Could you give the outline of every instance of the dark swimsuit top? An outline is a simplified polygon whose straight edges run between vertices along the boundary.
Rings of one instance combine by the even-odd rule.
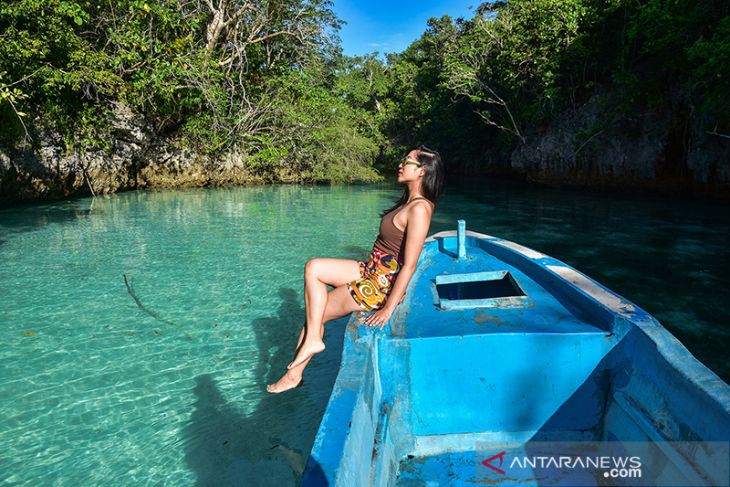
[[[401,254],[405,240],[404,238],[405,232],[397,228],[394,223],[394,218],[397,214],[405,205],[400,205],[382,217],[378,237],[374,243],[374,247],[382,251],[395,256],[397,261],[402,265]],[[422,197],[417,197],[410,201],[421,199],[425,199],[430,203],[429,199]]]

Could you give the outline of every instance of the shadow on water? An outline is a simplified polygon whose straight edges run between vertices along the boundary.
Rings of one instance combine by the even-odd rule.
[[[304,386],[281,394],[268,394],[265,390],[266,384],[276,381],[286,369],[286,364],[292,359],[300,325],[304,320],[304,311],[294,290],[282,287],[279,291],[281,302],[276,316],[257,319],[253,323],[259,357],[254,367],[258,389],[252,402],[260,399],[254,411],[246,415],[234,404],[227,402],[211,374],[204,374],[196,377],[194,412],[183,433],[186,447],[185,455],[188,466],[196,474],[198,486],[281,486],[298,484],[336,377],[341,356],[344,330],[349,316],[328,323],[325,335],[326,350],[316,356],[304,373]]]
[[[0,228],[15,233],[32,232],[53,223],[68,223],[88,217],[104,214],[103,210],[93,208],[93,203],[89,204],[88,208],[80,207],[80,201],[65,201],[41,204],[37,203],[26,203],[15,206],[0,208]]]

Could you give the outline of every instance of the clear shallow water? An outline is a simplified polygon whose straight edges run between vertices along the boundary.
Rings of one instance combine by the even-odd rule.
[[[327,350],[309,365],[303,387],[286,394],[268,395],[263,388],[286,370],[304,315],[302,300],[302,269],[307,259],[318,256],[364,259],[377,233],[378,212],[399,195],[399,187],[384,185],[343,187],[274,186],[126,193],[96,198],[0,209],[0,344],[0,483],[26,485],[86,485],[112,482],[116,485],[295,485],[311,446],[338,368],[344,319],[328,325]],[[434,217],[431,232],[454,228],[456,218],[465,218],[470,229],[514,240],[567,262],[648,310],[726,381],[730,379],[729,357],[730,313],[723,304],[730,301],[730,251],[726,246],[730,223],[727,207],[665,199],[599,195],[473,181],[450,187]],[[136,303],[124,281],[125,274],[140,305]]]

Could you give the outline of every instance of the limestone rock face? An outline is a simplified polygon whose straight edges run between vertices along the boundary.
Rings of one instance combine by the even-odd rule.
[[[211,158],[203,156],[186,148],[179,148],[173,141],[157,141],[148,151],[144,163],[137,174],[137,183],[139,188],[156,188],[230,185],[257,182],[261,180],[248,173],[245,165],[246,155],[242,150],[235,148],[225,153],[219,158]]]
[[[111,123],[113,146],[107,151],[96,150],[64,152],[62,139],[57,133],[46,131],[39,137],[39,147],[35,150],[11,151],[0,146],[0,204],[11,202],[61,198],[76,195],[102,194],[131,189],[237,184],[261,181],[247,172],[245,164],[246,154],[240,149],[233,149],[219,158],[211,159],[179,146],[173,139],[157,138],[142,117],[123,105],[117,103]]]
[[[511,154],[510,161],[512,171],[536,182],[599,187],[653,189],[686,192],[689,187],[697,193],[716,193],[719,188],[730,188],[730,139],[724,142],[718,137],[709,135],[700,128],[701,122],[688,127],[689,147],[685,147],[683,134],[677,132],[677,122],[673,123],[671,112],[653,110],[629,116],[616,115],[615,105],[620,102],[615,95],[597,94],[579,108],[561,113],[545,128],[526,134],[526,143],[517,147]]]
[[[703,125],[711,125],[699,118],[692,127],[692,138],[689,145],[687,159],[687,166],[696,181],[701,184],[718,191],[730,189],[730,139],[701,129]]]
[[[77,151],[66,152],[62,150],[63,144],[60,134],[47,130],[42,131],[38,138],[39,147],[35,150],[9,151],[0,146],[0,160],[4,161],[0,166],[0,202],[17,201],[65,197],[76,194],[107,193],[135,187],[133,161],[145,148],[151,136],[140,116],[134,114],[125,106],[118,104],[114,106],[111,130],[114,135],[112,148],[108,152],[91,150],[83,152]]]
[[[675,193],[691,193],[730,198],[730,139],[707,131],[709,121],[694,115],[689,122],[673,120],[671,113],[652,110],[627,116],[618,114],[616,107],[622,101],[616,93],[598,93],[581,106],[558,115],[545,127],[535,127],[525,134],[525,142],[514,149],[509,157],[502,157],[488,166],[504,171],[508,163],[510,172],[540,183],[576,185],[586,187],[657,189]],[[13,151],[0,146],[0,203],[60,198],[76,195],[102,194],[131,189],[230,185],[267,182],[294,182],[299,177],[284,166],[275,167],[266,179],[251,173],[247,166],[248,155],[243,147],[235,147],[219,157],[211,158],[184,146],[175,139],[157,136],[141,116],[122,104],[116,104],[110,121],[113,144],[108,150],[64,151],[61,135],[48,131],[40,134],[36,150]]]

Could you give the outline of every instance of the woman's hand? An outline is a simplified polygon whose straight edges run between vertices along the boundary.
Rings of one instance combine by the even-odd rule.
[[[386,307],[384,307],[371,314],[365,319],[363,323],[370,327],[378,326],[382,329],[388,321],[392,315],[393,311]]]

